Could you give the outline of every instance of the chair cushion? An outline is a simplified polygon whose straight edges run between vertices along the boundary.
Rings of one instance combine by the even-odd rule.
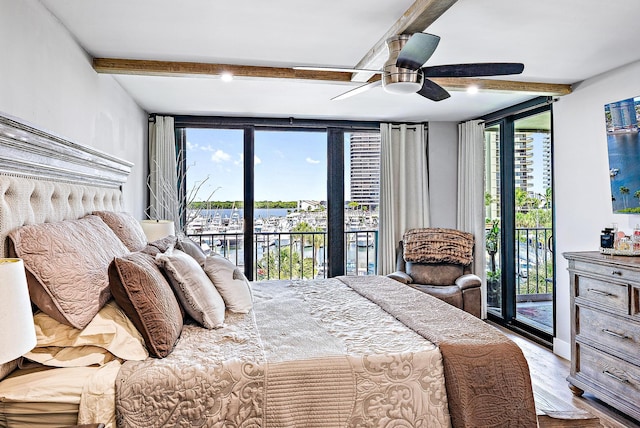
[[[460,309],[464,309],[464,304],[462,291],[456,285],[448,286],[438,286],[426,285],[410,284],[409,286],[435,297],[443,301]]]
[[[413,283],[419,284],[443,286],[448,285],[453,285],[458,277],[462,276],[464,271],[464,267],[460,265],[447,263],[429,264],[422,264],[407,262],[406,265],[406,272],[413,279]]]

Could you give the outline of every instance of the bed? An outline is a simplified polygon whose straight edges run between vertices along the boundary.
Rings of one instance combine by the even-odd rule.
[[[68,246],[54,254],[90,254],[101,259],[97,276],[70,294],[87,296],[82,306],[93,311],[74,311],[65,306],[57,312],[30,288],[38,325],[59,324],[73,332],[74,344],[85,344],[97,322],[112,327],[115,318],[128,347],[111,345],[78,359],[66,356],[72,346],[58,346],[59,356],[23,358],[0,367],[0,426],[28,426],[104,422],[117,427],[166,426],[296,426],[323,427],[366,426],[476,427],[487,426],[530,427],[537,425],[528,366],[519,348],[494,328],[480,320],[430,296],[385,277],[342,277],[310,281],[268,281],[249,284],[250,307],[245,297],[235,301],[221,290],[225,306],[209,312],[179,293],[179,286],[168,280],[174,288],[131,288],[130,283],[140,283],[140,266],[164,266],[163,276],[176,279],[169,266],[151,261],[173,256],[174,245],[189,254],[187,242],[174,238],[158,243],[139,243],[135,251],[128,246],[142,238],[109,225],[109,216],[124,217],[121,187],[133,165],[47,133],[14,118],[0,117],[0,147],[11,149],[11,156],[0,159],[0,234],[3,255],[23,255],[29,274],[40,279],[45,271],[58,271],[51,255],[32,259],[34,243],[51,242],[42,248]],[[135,293],[159,298],[147,304],[144,314],[134,298]],[[22,231],[41,231],[55,228],[61,235],[45,239]],[[209,276],[205,263],[187,261],[180,253],[179,257],[193,273],[200,267]],[[102,251],[90,251],[86,245],[104,235],[109,244],[97,245]],[[164,319],[149,328],[148,313]],[[44,388],[36,398],[31,384]],[[84,362],[62,368],[71,360]],[[39,306],[52,313],[40,315]],[[155,287],[163,280],[154,276]],[[75,265],[71,272],[83,270]]]

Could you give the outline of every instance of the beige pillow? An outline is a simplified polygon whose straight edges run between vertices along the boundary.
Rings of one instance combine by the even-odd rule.
[[[60,323],[42,312],[38,312],[34,317],[37,341],[36,348],[23,356],[29,359],[45,365],[59,367],[71,367],[95,365],[102,365],[110,361],[115,357],[127,360],[144,360],[149,356],[144,344],[144,340],[133,324],[113,300],[105,305],[94,318],[82,331]]]
[[[199,244],[195,242],[191,239],[187,237],[178,237],[177,239],[175,248],[184,252],[195,259],[201,267],[205,263],[206,255]]]
[[[139,251],[145,248],[147,241],[143,230],[138,220],[128,213],[122,212],[100,211],[94,211],[92,214],[100,217],[113,231],[124,244],[131,252]]]
[[[252,297],[250,284],[241,270],[230,261],[222,256],[218,255],[215,255],[206,257],[203,267],[204,271],[213,283],[224,301],[226,306],[230,311],[238,313],[248,313],[252,308]]]
[[[110,285],[111,291],[115,300],[142,335],[150,355],[161,358],[165,357],[171,353],[181,333],[183,325],[183,314],[171,287],[157,266],[152,256],[139,252],[114,259],[109,268]]]
[[[11,232],[9,236],[12,241],[16,256],[24,260],[31,300],[44,312],[60,322],[81,329],[87,325],[110,298],[108,268],[113,258],[127,254],[128,250],[109,227],[99,217],[90,215],[81,219],[24,226]]]
[[[208,277],[194,258],[183,252],[170,247],[166,252],[157,254],[156,263],[164,269],[179,300],[186,312],[196,321],[208,329],[222,327],[224,323],[225,311],[224,301]]]

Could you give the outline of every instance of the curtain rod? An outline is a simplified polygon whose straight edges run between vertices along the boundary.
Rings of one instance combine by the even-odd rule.
[[[504,118],[508,116],[515,115],[521,113],[556,102],[559,99],[549,96],[540,96],[532,99],[482,116],[478,118],[481,122],[479,124],[496,121]]]

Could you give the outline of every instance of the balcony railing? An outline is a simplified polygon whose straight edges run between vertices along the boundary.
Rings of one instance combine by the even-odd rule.
[[[254,245],[252,249],[254,262],[253,276],[256,280],[277,279],[309,279],[326,277],[327,257],[325,250],[327,241],[327,232],[295,232],[261,232],[253,234]],[[346,275],[374,275],[377,271],[377,252],[378,230],[373,230],[346,231],[344,237],[345,251],[344,270]],[[231,233],[201,233],[188,235],[207,252],[220,254],[244,269],[244,236],[243,232]]]
[[[552,229],[541,227],[526,228],[518,227],[515,232],[515,270],[516,298],[517,302],[526,301],[543,301],[552,299],[554,270],[553,258],[551,242],[552,234]],[[500,298],[499,271],[501,268],[502,262],[496,258],[496,274],[492,275],[490,271],[490,259],[487,257],[488,300],[489,306],[500,306]]]

